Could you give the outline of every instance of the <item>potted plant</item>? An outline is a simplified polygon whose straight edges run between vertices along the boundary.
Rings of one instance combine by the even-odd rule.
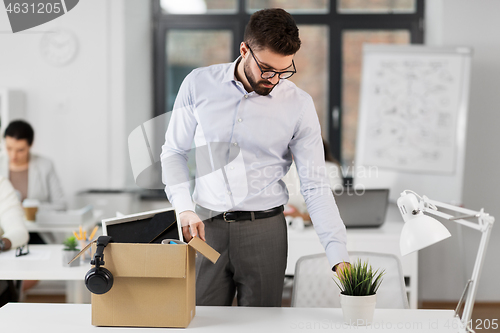
[[[70,236],[72,237],[68,237],[63,243],[64,245],[63,254],[63,264],[66,265],[79,253],[78,244],[77,240],[74,236]],[[80,264],[80,260],[75,260],[68,266],[72,267],[79,266]]]
[[[338,282],[334,280],[341,292],[340,297],[340,301],[344,319],[345,322],[351,325],[361,326],[371,324],[373,320],[373,316],[376,302],[376,293],[382,281],[384,270],[381,271],[372,269],[371,265],[358,259],[354,264],[346,266],[346,268],[336,273]]]

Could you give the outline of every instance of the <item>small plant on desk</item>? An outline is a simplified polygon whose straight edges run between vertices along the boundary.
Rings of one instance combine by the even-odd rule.
[[[68,237],[63,243],[64,244],[63,253],[63,265],[68,265],[68,264],[79,252],[77,239],[73,236],[70,236],[72,237]],[[80,259],[78,258],[78,259],[73,261],[69,266],[72,267],[81,265],[80,264]]]
[[[79,251],[78,247],[78,243],[75,237],[73,236],[69,237],[63,242],[64,246],[65,244],[64,251]]]
[[[340,297],[340,301],[344,316],[344,321],[351,325],[361,326],[362,325],[369,325],[373,321],[373,317],[376,301],[376,294],[383,278],[384,270],[381,271],[372,269],[371,265],[358,259],[355,263],[338,272],[337,278],[338,282],[334,280],[341,292]]]

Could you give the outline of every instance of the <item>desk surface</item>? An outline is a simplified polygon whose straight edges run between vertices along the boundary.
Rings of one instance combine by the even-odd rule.
[[[15,257],[15,250],[11,250],[4,252],[0,252],[0,280],[83,280],[87,271],[90,269],[90,264],[82,264],[78,267],[70,267],[67,265],[63,265],[62,253],[63,245],[30,245],[29,248],[30,253],[27,256]]]
[[[88,231],[92,229],[95,226],[99,216],[93,217],[87,219],[80,224],[76,223],[61,224],[61,223],[57,224],[41,223],[38,222],[25,220],[25,225],[29,232],[59,232],[71,234],[74,231],[78,230],[81,224],[83,230]]]
[[[218,332],[268,332],[321,331],[350,332],[357,329],[361,329],[365,332],[385,332],[389,331],[400,332],[461,332],[458,320],[453,318],[453,310],[395,310],[377,309],[374,318],[374,323],[367,327],[351,327],[343,323],[341,309],[309,308],[260,308],[238,307],[197,307],[196,315],[187,329],[169,329],[169,331]],[[2,331],[11,332],[33,332],[50,330],[56,332],[67,330],[74,333],[93,331],[105,331],[128,330],[139,333],[159,331],[159,329],[143,328],[121,328],[95,327],[91,325],[91,304],[46,304],[24,303],[10,303],[0,309],[0,321],[2,325]]]

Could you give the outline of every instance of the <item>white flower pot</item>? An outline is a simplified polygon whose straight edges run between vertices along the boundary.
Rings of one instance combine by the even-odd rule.
[[[374,312],[376,303],[376,295],[364,296],[349,296],[340,294],[340,301],[343,314],[344,322],[350,325],[355,326],[363,326],[370,325],[373,321]]]

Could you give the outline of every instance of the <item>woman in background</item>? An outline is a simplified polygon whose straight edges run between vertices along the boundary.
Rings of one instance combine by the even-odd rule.
[[[11,181],[13,186],[20,194],[21,202],[27,199],[31,199],[38,200],[42,205],[47,204],[56,209],[65,209],[66,205],[63,192],[54,168],[52,162],[46,158],[30,153],[31,148],[34,140],[34,131],[30,124],[21,120],[16,120],[9,124],[4,133],[6,154],[0,154],[0,174]]]

